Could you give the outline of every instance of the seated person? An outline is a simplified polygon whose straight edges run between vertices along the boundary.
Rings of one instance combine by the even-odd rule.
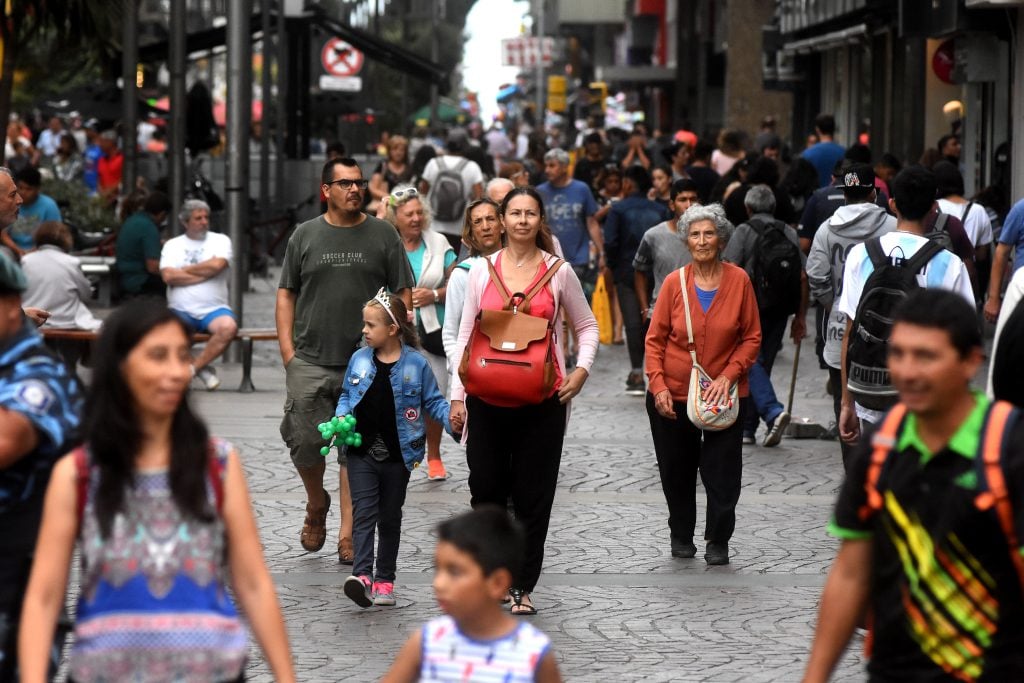
[[[167,217],[171,209],[171,201],[164,193],[153,191],[145,200],[141,209],[128,217],[118,232],[115,249],[119,292],[122,298],[150,295],[164,297],[165,286],[160,274],[161,243],[159,226]]]
[[[92,296],[91,286],[81,270],[78,259],[68,253],[72,244],[72,236],[68,226],[61,222],[45,222],[37,229],[35,238],[37,247],[22,258],[21,265],[27,281],[27,288],[21,297],[24,307],[41,309],[50,312],[44,323],[43,328],[98,330],[101,324],[84,302]],[[73,372],[87,345],[72,340],[51,340],[47,344],[61,355],[67,365]]]
[[[17,190],[23,201],[19,209],[17,221],[5,230],[0,237],[1,242],[20,257],[34,246],[34,235],[40,224],[51,221],[62,221],[62,217],[55,200],[41,192],[42,177],[37,167],[28,166],[19,172],[15,178]]]
[[[184,202],[179,217],[186,233],[166,242],[161,253],[159,266],[161,276],[168,287],[167,296],[169,308],[197,332],[209,333],[211,337],[201,354],[193,360],[193,369],[196,377],[211,391],[219,387],[220,381],[209,364],[223,352],[234,338],[237,328],[235,315],[228,305],[228,270],[233,253],[229,237],[220,233],[209,232],[209,207],[204,201],[192,199]]]

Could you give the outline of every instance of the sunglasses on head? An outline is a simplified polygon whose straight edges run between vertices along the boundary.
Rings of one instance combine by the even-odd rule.
[[[392,206],[396,206],[400,202],[406,201],[419,196],[418,190],[414,187],[409,187],[404,189],[393,191],[390,195],[389,201]]]

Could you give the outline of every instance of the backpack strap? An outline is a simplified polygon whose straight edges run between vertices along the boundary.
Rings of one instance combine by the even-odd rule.
[[[462,170],[468,165],[469,159],[464,157],[457,163],[454,169],[457,172],[461,174]]]
[[[74,460],[76,479],[76,515],[79,529],[80,529],[87,500],[90,480],[91,469],[87,452],[85,446],[79,446],[71,452]]]
[[[933,257],[944,250],[944,247],[935,240],[929,240],[923,244],[913,256],[905,262],[904,267],[908,269],[911,273],[917,274],[926,267]]]
[[[873,449],[865,480],[866,501],[859,511],[859,515],[863,521],[883,507],[884,502],[878,488],[878,483],[885,464],[890,454],[895,448],[898,434],[907,412],[906,405],[899,403],[886,414],[881,426],[874,434],[871,441]]]
[[[224,496],[224,484],[223,479],[225,472],[224,462],[221,461],[219,449],[215,440],[211,439],[208,441],[207,456],[207,474],[214,496],[215,506],[215,510],[218,516],[222,515]]]
[[[949,214],[939,211],[934,224],[932,232],[937,232],[942,233],[945,229],[946,223],[948,222]]]
[[[484,257],[488,268],[490,277],[503,301],[503,308],[509,308],[511,299],[511,294],[501,278],[489,257]]]
[[[529,310],[531,301],[553,277],[559,269],[565,262],[561,259],[557,259],[548,269],[545,273],[531,289],[526,294],[526,296],[521,306],[525,310]]]
[[[989,410],[982,436],[982,447],[983,471],[987,489],[978,495],[975,502],[978,508],[983,510],[994,508],[1000,525],[1008,544],[1010,556],[1024,588],[1024,558],[1019,551],[1019,541],[1014,522],[1014,513],[1007,486],[1002,462],[1010,429],[1016,422],[1019,416],[1019,411],[1006,401],[996,401]]]
[[[865,242],[866,251],[875,269],[881,268],[888,262],[889,258],[885,253],[881,245],[881,237],[874,237]]]
[[[435,157],[435,158],[439,173],[448,170],[446,162],[444,160],[444,155],[439,155]]]

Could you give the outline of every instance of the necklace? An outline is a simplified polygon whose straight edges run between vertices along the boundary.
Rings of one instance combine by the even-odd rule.
[[[529,262],[533,260],[534,256],[536,256],[536,251],[535,253],[519,261],[514,264],[518,269],[522,267]]]

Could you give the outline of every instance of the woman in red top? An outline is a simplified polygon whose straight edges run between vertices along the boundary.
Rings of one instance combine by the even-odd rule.
[[[742,418],[723,431],[701,431],[686,418],[686,403],[692,362],[689,350],[680,276],[676,274],[666,277],[654,310],[646,340],[646,371],[649,382],[647,406],[661,479],[669,510],[672,556],[691,559],[696,553],[693,537],[696,518],[696,477],[698,469],[707,495],[706,548],[705,559],[708,564],[728,564],[729,556],[728,543],[735,527],[735,508],[740,493]],[[694,262],[684,270],[690,305],[697,360],[714,380],[704,395],[712,403],[726,396],[731,385],[737,382],[742,414],[749,407],[747,372],[756,359],[762,338],[754,290],[744,269],[721,261],[721,255],[732,229],[720,204],[688,208],[678,223]]]

